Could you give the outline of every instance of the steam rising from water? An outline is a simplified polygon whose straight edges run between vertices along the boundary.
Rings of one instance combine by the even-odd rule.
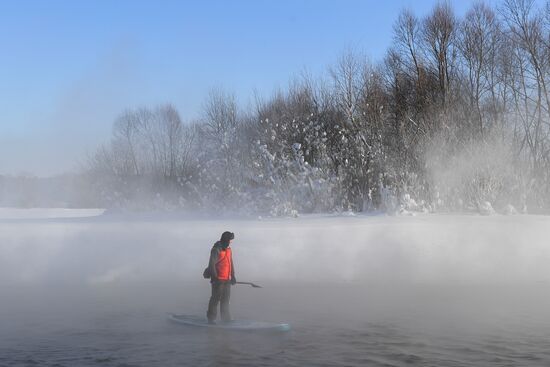
[[[161,281],[201,282],[202,271],[207,262],[210,247],[225,229],[237,233],[233,246],[238,278],[242,280],[318,283],[366,282],[376,284],[400,283],[477,284],[550,282],[550,248],[546,243],[550,219],[537,216],[428,216],[415,217],[319,217],[262,221],[178,220],[128,220],[118,218],[35,221],[0,221],[0,285],[34,284],[81,284],[97,286],[110,283]]]
[[[500,216],[336,217],[233,221],[211,220],[143,219],[106,215],[93,218],[29,219],[0,220],[0,290],[3,298],[0,313],[0,365],[124,365],[155,366],[178,365],[263,365],[428,365],[446,366],[501,365],[504,359],[514,365],[549,364],[548,345],[550,299],[548,293],[550,248],[545,244],[550,220],[543,216]],[[285,336],[211,332],[167,324],[166,312],[204,315],[210,287],[201,275],[208,259],[210,246],[224,230],[235,231],[234,253],[238,280],[260,282],[263,290],[240,285],[232,288],[231,309],[234,318],[290,322],[294,331]]]

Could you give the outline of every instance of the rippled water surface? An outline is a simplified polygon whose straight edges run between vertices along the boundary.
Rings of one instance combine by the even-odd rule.
[[[196,328],[170,323],[166,318],[166,312],[203,313],[208,294],[207,284],[149,284],[150,288],[133,285],[92,288],[35,288],[2,289],[0,364],[4,366],[214,366],[221,365],[248,366],[327,366],[344,365],[401,366],[410,365],[427,366],[550,366],[550,303],[547,296],[550,287],[543,285],[527,287],[449,287],[421,286],[383,288],[356,284],[326,285],[267,284],[264,289],[234,288],[232,304],[234,317],[262,320],[291,322],[293,329],[287,333],[244,332]]]
[[[0,220],[0,366],[394,366],[550,366],[550,272],[549,217],[506,217],[430,216],[414,218],[367,217],[361,218],[307,218],[292,220],[246,221],[207,221],[118,217],[25,219],[21,212],[17,218]],[[286,333],[249,332],[194,328],[167,321],[167,313],[204,314],[210,291],[208,282],[200,278],[212,243],[227,228],[238,234],[233,246],[238,280],[262,283],[262,290],[240,285],[233,287],[231,302],[233,318],[290,323],[293,329]]]

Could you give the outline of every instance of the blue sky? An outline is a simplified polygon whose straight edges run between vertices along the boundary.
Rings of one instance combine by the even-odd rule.
[[[435,0],[356,1],[348,0],[207,1],[99,0],[59,1],[0,0],[0,174],[18,174],[24,172],[45,176],[76,169],[100,144],[108,141],[113,120],[126,108],[170,102],[176,106],[185,122],[200,116],[202,101],[210,88],[222,87],[235,93],[241,104],[251,103],[253,90],[266,97],[278,87],[284,87],[292,76],[306,70],[316,76],[325,71],[344,49],[352,48],[367,54],[375,61],[381,59],[391,40],[392,25],[401,9],[409,8],[422,17],[434,6]],[[455,1],[453,6],[460,16],[473,1]]]

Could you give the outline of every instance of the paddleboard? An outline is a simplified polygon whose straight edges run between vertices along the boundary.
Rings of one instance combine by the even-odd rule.
[[[233,320],[229,322],[223,322],[219,321],[215,324],[209,324],[205,318],[196,316],[188,315],[169,314],[168,317],[170,321],[181,324],[198,327],[223,329],[240,330],[248,330],[253,331],[253,330],[289,331],[290,329],[290,325],[286,323],[275,323],[258,321],[244,320]]]

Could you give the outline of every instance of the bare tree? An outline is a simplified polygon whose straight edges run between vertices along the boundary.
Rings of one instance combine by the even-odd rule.
[[[119,159],[122,159],[130,164],[132,173],[136,175],[140,175],[140,169],[138,163],[137,152],[136,152],[139,136],[139,132],[140,128],[139,124],[139,120],[133,111],[127,110],[117,118],[113,126],[113,143],[120,154],[118,155]],[[130,174],[130,168],[128,168],[123,170]]]
[[[550,115],[550,97],[548,87],[548,81],[550,69],[550,61],[545,47],[544,22],[543,14],[533,12],[534,0],[505,0],[502,12],[507,26],[507,34],[514,46],[516,71],[520,74],[511,86],[516,97],[516,101],[521,101],[521,105],[516,102],[516,107],[524,111],[523,126],[525,134],[523,141],[529,147],[534,171],[540,172],[541,160],[545,158],[548,147],[548,123]]]
[[[363,88],[361,74],[364,68],[365,64],[361,57],[349,49],[339,59],[335,67],[330,70],[331,75],[334,83],[334,88],[337,102],[346,115],[347,123],[354,124],[356,119],[357,107]]]
[[[409,10],[403,10],[399,15],[397,20],[393,27],[394,39],[398,50],[403,59],[408,60],[407,65],[408,67],[413,69],[416,76],[417,83],[420,79],[422,70],[421,63],[422,65],[421,55],[418,49],[421,42],[421,24],[417,17]]]
[[[450,92],[451,76],[453,69],[456,55],[455,44],[455,38],[457,27],[457,20],[451,7],[447,1],[436,5],[432,11],[424,20],[422,30],[423,40],[426,46],[426,53],[434,68],[438,81],[441,101],[444,108],[447,106]]]
[[[158,163],[162,168],[162,172],[165,177],[175,177],[177,171],[178,159],[180,156],[180,151],[182,144],[182,123],[179,114],[172,105],[168,104],[157,108],[154,113],[154,118],[156,126],[156,133],[154,139],[156,141],[155,146],[157,146],[160,159]]]
[[[489,7],[482,3],[476,3],[467,13],[461,25],[461,37],[458,44],[462,56],[465,62],[465,66],[467,75],[470,106],[475,112],[480,135],[483,139],[484,131],[484,125],[482,109],[482,100],[485,94],[490,91],[494,84],[491,79],[495,62],[497,43],[498,31],[497,21],[494,12]]]

